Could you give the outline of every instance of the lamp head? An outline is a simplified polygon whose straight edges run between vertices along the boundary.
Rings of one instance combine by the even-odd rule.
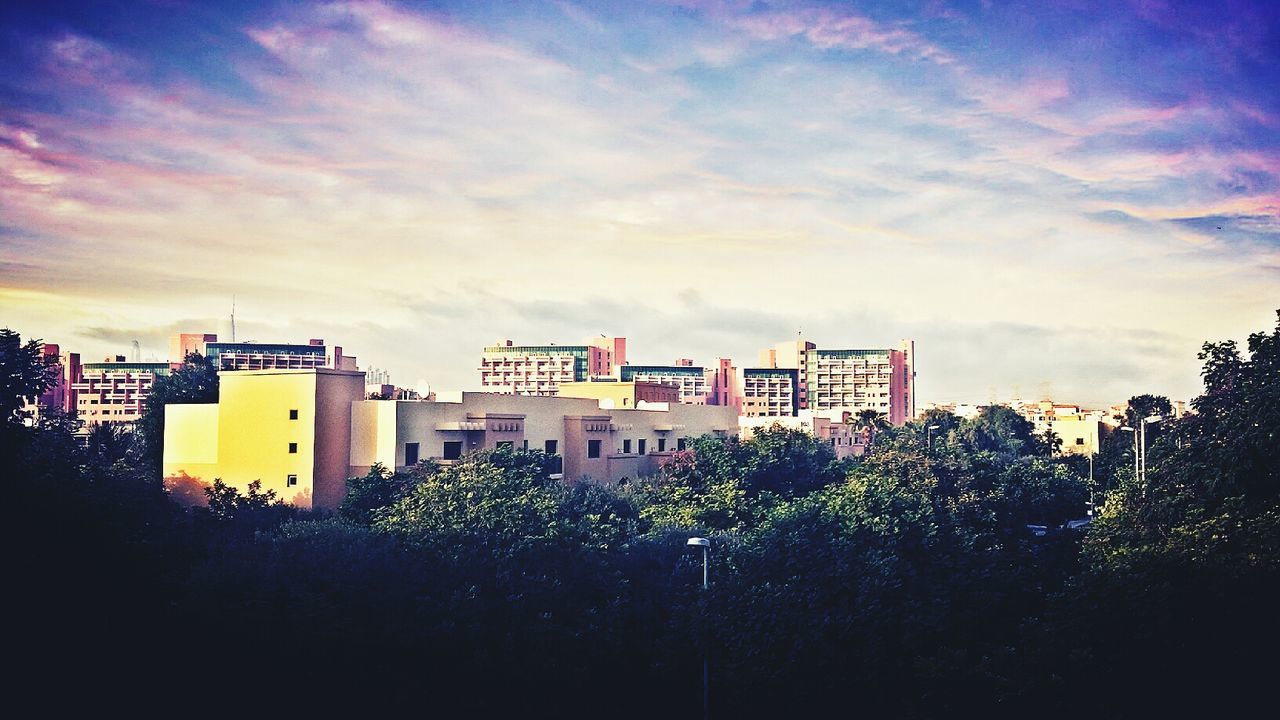
[[[710,547],[710,542],[708,539],[700,537],[690,537],[687,542],[687,546],[692,546],[708,548]]]

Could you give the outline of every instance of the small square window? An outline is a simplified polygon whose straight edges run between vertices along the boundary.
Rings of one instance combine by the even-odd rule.
[[[445,441],[443,444],[443,459],[448,460],[455,460],[460,458],[462,454],[462,441]]]
[[[298,479],[296,474],[289,474],[287,477],[287,486],[292,487],[297,485]]]
[[[544,452],[549,455],[553,455],[557,453],[557,440],[546,440],[544,446]]]
[[[294,442],[288,443],[288,452],[295,455],[298,451],[298,443]]]
[[[296,409],[289,409],[289,420],[297,420],[299,416],[298,413],[300,412]]]
[[[588,458],[599,458],[601,453],[601,440],[588,440],[587,454]]]

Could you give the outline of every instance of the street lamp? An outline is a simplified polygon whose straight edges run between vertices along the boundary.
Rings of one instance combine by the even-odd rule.
[[[1138,435],[1140,434],[1133,428],[1128,426],[1123,426],[1119,428],[1122,431],[1133,433],[1134,447],[1134,464],[1135,482],[1140,479],[1139,464]]]
[[[937,424],[927,426],[927,449],[931,450],[931,434],[932,430],[939,429],[941,426]]]
[[[1146,448],[1145,429],[1147,425],[1157,423],[1164,419],[1161,415],[1157,414],[1146,417],[1141,420],[1140,430],[1141,440],[1141,469],[1142,477],[1145,483],[1146,477]]]
[[[703,589],[707,589],[707,553],[712,545],[712,541],[706,538],[689,538],[689,542],[685,542],[686,546],[703,548]]]
[[[710,544],[709,539],[700,537],[692,537],[687,540],[687,547],[701,547],[703,554],[703,591],[708,590],[708,555]],[[704,720],[709,717],[709,671],[708,656],[704,644],[703,683],[703,698]]]

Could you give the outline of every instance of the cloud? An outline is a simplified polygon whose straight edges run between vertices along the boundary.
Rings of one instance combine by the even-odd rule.
[[[804,330],[831,345],[877,345],[914,335],[933,366],[921,384],[938,398],[1054,378],[1063,392],[1116,393],[1144,366],[1171,388],[1195,379],[1185,338],[1243,332],[1274,295],[1277,260],[1272,224],[1280,204],[1273,90],[1243,87],[1217,64],[1194,66],[1181,46],[1160,62],[1147,59],[1164,41],[1125,31],[1154,22],[1120,13],[1099,24],[1089,12],[1062,14],[1056,34],[994,6],[992,26],[957,8],[908,15],[888,5],[859,14],[831,6],[730,3],[678,8],[565,4],[507,10],[340,3],[269,7],[221,21],[213,62],[189,65],[163,40],[74,27],[27,39],[34,59],[0,73],[14,102],[0,108],[0,297],[14,317],[46,336],[64,334],[103,354],[136,335],[157,343],[178,318],[220,317],[235,294],[247,329],[263,340],[328,337],[400,379],[425,377],[439,388],[469,383],[479,348],[503,335],[521,342],[570,342],[601,331],[633,337],[636,357],[665,363],[680,355],[753,361],[758,348]],[[1113,61],[1127,52],[1150,88],[1114,78]],[[1177,339],[1146,346],[1132,339],[1140,327]],[[1097,56],[1076,52],[1093,41]]]
[[[775,41],[801,36],[816,48],[824,50],[871,50],[910,59],[925,60],[940,64],[948,64],[955,61],[950,54],[905,27],[905,23],[892,24],[880,23],[862,15],[819,8],[806,8],[788,11],[754,13],[731,18],[729,23],[758,40]]]

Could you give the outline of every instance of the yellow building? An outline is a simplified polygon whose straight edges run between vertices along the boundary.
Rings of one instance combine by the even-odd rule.
[[[166,405],[163,468],[166,485],[178,500],[196,504],[204,503],[203,489],[218,479],[243,491],[253,480],[260,480],[263,491],[272,490],[283,500],[302,507],[337,507],[345,497],[351,442],[351,402],[363,399],[364,373],[316,368],[309,369],[220,372],[219,403],[203,405]]]

